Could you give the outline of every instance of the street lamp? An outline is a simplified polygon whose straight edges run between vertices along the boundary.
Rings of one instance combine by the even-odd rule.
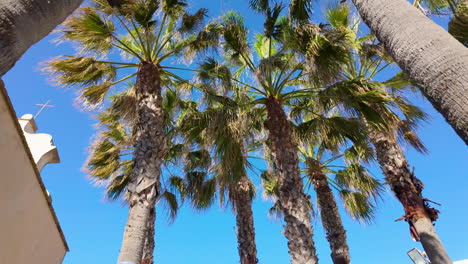
[[[414,264],[429,264],[432,263],[428,260],[426,255],[425,252],[423,252],[415,248],[407,252],[408,255],[412,260]]]

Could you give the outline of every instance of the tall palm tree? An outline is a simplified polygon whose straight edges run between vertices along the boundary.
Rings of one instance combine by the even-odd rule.
[[[227,63],[218,63],[211,59],[199,68],[205,72],[213,66],[230,68],[233,73],[226,76],[222,76],[248,88],[248,92],[256,97],[248,105],[262,105],[267,117],[263,126],[268,133],[268,146],[271,150],[279,181],[279,200],[285,223],[285,230],[284,234],[288,240],[288,245],[292,264],[303,263],[312,264],[317,262],[316,250],[313,242],[309,200],[303,189],[303,184],[299,172],[299,162],[297,153],[297,144],[294,139],[292,127],[287,117],[284,106],[301,92],[291,91],[302,71],[302,63],[295,61],[294,54],[281,51],[281,43],[274,40],[275,35],[279,34],[280,23],[287,20],[279,19],[284,7],[278,3],[273,6],[262,7],[259,11],[265,16],[265,24],[264,34],[257,34],[255,45],[256,52],[252,54],[252,48],[248,40],[248,31],[244,25],[242,16],[234,12],[228,12],[222,18],[219,24],[223,53]],[[244,76],[253,77],[245,83],[239,79]]]
[[[99,185],[106,185],[106,194],[109,199],[114,200],[121,198],[128,200],[128,194],[127,190],[132,174],[132,170],[133,162],[130,157],[133,155],[134,143],[135,138],[132,135],[133,124],[136,119],[136,106],[134,89],[132,88],[112,97],[111,103],[105,111],[100,111],[97,117],[98,121],[98,134],[90,149],[90,153],[85,166],[88,176]],[[171,164],[175,163],[182,155],[180,144],[176,144],[177,134],[175,130],[172,126],[173,120],[173,116],[177,111],[178,100],[175,91],[168,90],[164,98],[163,105],[165,116],[164,127],[166,144],[168,147],[168,154],[165,156],[164,163],[165,168],[169,168]],[[147,224],[147,232],[143,252],[142,263],[149,264],[153,264],[154,238],[154,225],[156,218],[156,209],[152,208],[149,214],[149,218]],[[175,219],[179,207],[177,197],[168,188],[164,188],[161,192],[160,198],[155,206],[161,202],[169,209],[171,222]]]
[[[43,38],[52,31],[55,27],[61,23],[80,5],[83,0],[65,0],[61,1],[35,0],[29,0],[25,1],[0,1],[0,8],[0,77],[4,75],[29,48],[31,46]]]
[[[291,113],[293,118],[298,124],[294,130],[301,143],[299,150],[304,169],[303,173],[307,179],[305,187],[307,191],[312,186],[315,191],[322,224],[326,232],[330,246],[333,263],[350,263],[351,259],[346,238],[346,232],[343,226],[332,188],[336,189],[340,194],[345,208],[352,218],[365,222],[371,222],[375,206],[373,202],[379,197],[383,186],[375,179],[370,176],[363,165],[373,159],[372,151],[365,133],[365,126],[356,118],[346,118],[337,114],[335,110],[329,112],[320,105],[311,104],[311,100],[300,99],[293,107]],[[330,178],[330,174],[335,174],[335,181]]]
[[[361,163],[367,162],[372,158],[362,125],[355,119],[348,120],[338,116],[332,116],[328,117],[324,114],[318,115],[314,112],[315,117],[297,126],[297,133],[304,139],[300,149],[301,159],[305,167],[304,173],[307,178],[306,190],[312,186],[317,196],[317,205],[320,211],[320,217],[330,245],[332,259],[334,264],[350,263],[351,259],[346,238],[346,232],[343,226],[337,203],[332,192],[332,187],[338,191],[342,199],[345,208],[352,218],[365,222],[373,220],[375,206],[372,201],[379,197],[383,186],[375,179],[371,177]],[[350,140],[356,142],[347,149],[342,149]],[[328,174],[336,174],[336,179],[332,180]],[[337,163],[341,159],[343,164]],[[314,129],[315,133],[311,134]]]
[[[391,187],[396,196],[403,206],[405,211],[404,219],[409,222],[413,237],[420,240],[430,259],[436,263],[450,263],[450,260],[442,244],[433,227],[432,222],[438,218],[438,211],[428,205],[427,200],[422,195],[423,184],[410,170],[409,164],[398,143],[399,138],[405,140],[420,152],[426,152],[425,148],[414,132],[417,122],[426,118],[425,113],[415,106],[408,103],[401,93],[402,88],[408,88],[409,82],[401,73],[385,82],[377,82],[372,79],[390,64],[385,61],[385,55],[380,48],[378,43],[371,42],[371,36],[357,37],[357,31],[353,35],[354,42],[350,54],[351,60],[344,66],[334,82],[320,91],[321,96],[316,97],[321,101],[318,105],[332,108],[344,113],[363,118],[367,128],[367,133],[376,150],[377,159],[385,176],[386,181]],[[364,108],[356,102],[359,97],[371,95],[381,97],[382,104],[371,103]],[[349,28],[347,8],[341,7],[333,12],[341,13],[341,22],[332,26],[342,25]],[[384,120],[384,126],[375,122],[376,118]],[[401,120],[399,116],[404,116],[405,120]]]
[[[189,165],[197,162],[191,162],[186,166],[187,174],[185,187],[183,192],[190,196],[192,204],[198,209],[206,209],[214,200],[217,190],[221,203],[227,199],[236,213],[237,238],[240,263],[245,264],[258,264],[255,237],[255,232],[252,209],[252,201],[255,194],[255,188],[247,174],[247,170],[251,165],[248,160],[248,152],[256,145],[254,139],[261,127],[258,116],[259,112],[256,108],[247,108],[243,105],[250,100],[239,86],[232,95],[232,98],[216,94],[214,89],[205,95],[208,107],[201,112],[195,109],[191,114],[187,114],[180,122],[188,141],[212,150],[213,157],[210,165],[205,161],[204,170],[194,170],[197,166]],[[205,187],[212,181],[207,178],[208,174],[212,174],[217,186],[216,190]],[[213,190],[211,194],[207,194],[206,190]],[[200,177],[204,179],[197,181],[193,180]],[[199,157],[197,160],[202,161],[207,160]],[[210,156],[209,152],[199,152],[206,153],[205,156]]]
[[[455,39],[446,31],[436,24],[405,0],[375,0],[371,1],[365,0],[352,0],[363,20],[376,35],[396,63],[407,73],[410,78],[421,85],[423,93],[433,105],[443,116],[465,143],[468,145],[468,49]]]
[[[191,16],[185,11],[186,3],[181,0],[167,0],[119,1],[118,5],[111,6],[105,0],[95,0],[92,7],[84,7],[74,16],[67,20],[61,30],[63,40],[70,40],[77,44],[82,54],[90,56],[65,56],[49,61],[50,69],[60,85],[80,87],[81,95],[84,105],[93,106],[101,104],[106,98],[108,91],[124,81],[136,76],[135,93],[137,115],[133,131],[134,141],[132,175],[127,186],[129,209],[129,213],[119,258],[119,262],[141,263],[149,216],[157,199],[161,194],[160,179],[161,167],[166,151],[163,127],[164,113],[162,106],[162,83],[179,77],[170,71],[172,67],[163,65],[170,59],[179,56],[185,51],[200,48],[196,33],[201,26],[207,10],[201,9]],[[121,61],[108,61],[101,58],[108,53],[112,59],[117,53],[122,53]],[[123,78],[117,80],[118,76]]]
[[[346,238],[346,231],[342,223],[341,216],[338,210],[338,206],[332,188],[339,193],[345,209],[352,218],[364,222],[371,222],[374,216],[375,201],[382,191],[382,185],[368,174],[366,169],[360,163],[372,156],[369,152],[356,145],[349,148],[341,154],[328,148],[330,143],[313,145],[306,143],[300,145],[301,160],[304,164],[303,173],[307,179],[304,191],[309,192],[312,186],[316,194],[318,207],[321,219],[331,251],[331,256],[333,263],[350,263],[351,259]],[[341,129],[339,125],[344,119],[333,117],[328,121],[326,117],[308,121],[298,127],[299,131],[308,126],[326,128],[335,139],[329,138],[335,140],[346,135],[335,132]],[[266,195],[276,200],[278,195],[277,180],[271,176],[275,171],[262,174],[262,181]],[[269,212],[273,214],[279,214],[277,202]],[[353,122],[356,126],[356,121],[345,122],[348,128]],[[346,160],[346,163],[336,163],[341,159]],[[335,179],[330,178],[329,174],[335,174]],[[310,127],[304,130],[310,133]],[[361,154],[370,155],[367,157]]]

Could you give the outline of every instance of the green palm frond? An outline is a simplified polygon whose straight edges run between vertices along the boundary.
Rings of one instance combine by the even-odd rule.
[[[223,46],[227,53],[231,54],[230,59],[234,61],[241,61],[243,60],[246,64],[247,57],[250,56],[250,47],[247,38],[248,30],[245,26],[243,17],[237,12],[230,11],[223,15],[222,20],[222,24],[223,28],[222,33],[225,43],[225,45]]]
[[[195,209],[200,210],[205,210],[211,207],[214,203],[216,199],[216,178],[206,179],[208,175],[204,172],[197,172],[189,172],[186,174],[187,184],[186,191],[192,205]]]
[[[262,182],[263,192],[263,196],[266,197],[270,197],[274,199],[279,196],[279,188],[278,179],[279,178],[275,177],[274,172],[270,171],[263,171],[260,175],[261,180]]]
[[[295,20],[304,21],[309,19],[312,13],[312,0],[292,0],[290,1],[289,10],[289,17]]]
[[[179,29],[180,32],[188,33],[192,33],[196,31],[200,31],[203,27],[203,22],[205,17],[207,16],[208,10],[204,8],[202,8],[193,14],[190,14],[186,13],[182,16],[181,25]]]
[[[68,86],[85,85],[92,85],[107,81],[114,81],[116,76],[116,67],[112,64],[99,61],[91,57],[60,56],[55,58],[47,63],[48,65],[47,71],[54,76],[54,79],[58,85]]]
[[[357,163],[351,163],[344,169],[337,172],[335,176],[335,181],[340,188],[357,191],[366,195],[373,199],[377,199],[380,195],[383,190],[383,185],[377,180],[371,176],[368,172],[361,164]]]
[[[262,13],[266,11],[268,9],[269,5],[269,0],[249,0],[249,4],[250,8],[257,12]]]
[[[303,140],[310,140],[313,142],[321,142],[325,148],[335,152],[337,151],[339,147],[346,143],[347,139],[356,143],[365,142],[366,138],[364,132],[364,128],[361,122],[357,119],[340,117],[341,116],[334,116],[332,117],[317,117],[302,123],[297,126],[296,129],[298,136]]]
[[[232,86],[232,74],[229,68],[225,65],[221,64],[213,58],[208,58],[197,66],[199,70],[197,76],[200,81],[204,83],[212,83],[216,87],[220,87],[224,91],[231,90]]]
[[[112,200],[116,200],[126,194],[127,187],[131,178],[132,163],[125,163],[122,169],[120,174],[112,178],[107,185],[106,190],[107,197]]]
[[[186,154],[184,165],[184,170],[186,171],[190,171],[208,169],[210,165],[211,161],[211,157],[209,152],[208,151],[204,149],[200,149],[200,150],[191,151]]]
[[[89,174],[98,179],[107,179],[109,178],[120,169],[120,148],[113,143],[109,139],[105,139],[102,141],[97,141],[91,148],[91,154],[89,159],[87,162],[87,170]]]
[[[276,50],[274,40],[271,39],[262,34],[257,34],[256,39],[254,43],[254,47],[255,47],[257,53],[261,59],[263,59],[275,54]]]
[[[339,194],[342,200],[347,213],[354,219],[361,221],[365,223],[369,223],[374,220],[376,211],[376,207],[369,199],[365,194],[359,192],[355,192],[347,190],[340,190]]]
[[[402,120],[399,122],[398,129],[398,133],[400,141],[404,141],[408,143],[417,151],[421,153],[426,154],[428,153],[428,149],[425,146],[421,139],[420,139],[415,131],[417,125],[416,125],[410,121],[406,120]]]
[[[353,144],[351,147],[347,148],[344,152],[345,161],[349,163],[361,163],[359,162],[367,163],[375,160],[375,153],[373,149],[368,145],[370,144]]]
[[[280,25],[282,24],[278,24],[280,16],[282,11],[283,11],[284,7],[283,5],[279,3],[275,3],[272,7],[268,7],[265,13],[264,32],[264,34],[267,38],[278,37],[280,33]]]
[[[111,99],[112,103],[110,106],[110,110],[114,115],[119,116],[124,121],[132,123],[136,120],[137,116],[137,100],[134,87],[133,88],[134,84],[129,84],[129,87],[123,91],[115,95]]]
[[[206,25],[196,36],[189,46],[188,55],[197,54],[202,54],[208,50],[215,52],[218,47],[220,43],[220,38],[222,30],[222,25],[216,22],[213,22]]]
[[[165,14],[174,19],[176,19],[182,15],[187,5],[187,2],[183,0],[161,0],[162,4],[162,9]]]
[[[172,223],[174,221],[177,215],[179,207],[180,207],[178,201],[177,196],[173,193],[166,190],[161,195],[161,200],[159,201],[162,201],[168,213],[169,219]]]
[[[106,53],[111,49],[113,42],[113,36],[115,29],[116,31],[114,24],[109,20],[103,20],[97,12],[90,7],[84,7],[79,9],[78,14],[65,21],[63,25],[63,29],[59,30],[63,35],[61,40],[72,40],[78,42],[84,51],[87,52]]]
[[[156,0],[147,0],[143,1],[139,0],[141,1],[135,1],[131,7],[132,9],[133,17],[138,24],[144,29],[148,29],[155,25],[156,21],[153,18],[154,15],[159,8],[160,1]]]
[[[349,28],[350,24],[349,17],[349,6],[345,4],[339,4],[339,5],[335,3],[330,6],[327,9],[325,16],[326,21],[334,28]]]

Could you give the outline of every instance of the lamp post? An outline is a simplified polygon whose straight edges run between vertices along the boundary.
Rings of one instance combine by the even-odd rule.
[[[407,252],[408,256],[410,257],[414,264],[429,264],[431,263],[428,259],[425,252],[423,252],[415,248],[413,248],[413,249]]]

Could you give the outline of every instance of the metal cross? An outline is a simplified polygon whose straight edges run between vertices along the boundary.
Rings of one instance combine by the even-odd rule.
[[[51,101],[49,100],[44,104],[37,104],[35,105],[41,106],[40,110],[38,111],[34,117],[35,118],[43,111],[45,107],[54,107],[53,105],[49,105],[47,104]]]

